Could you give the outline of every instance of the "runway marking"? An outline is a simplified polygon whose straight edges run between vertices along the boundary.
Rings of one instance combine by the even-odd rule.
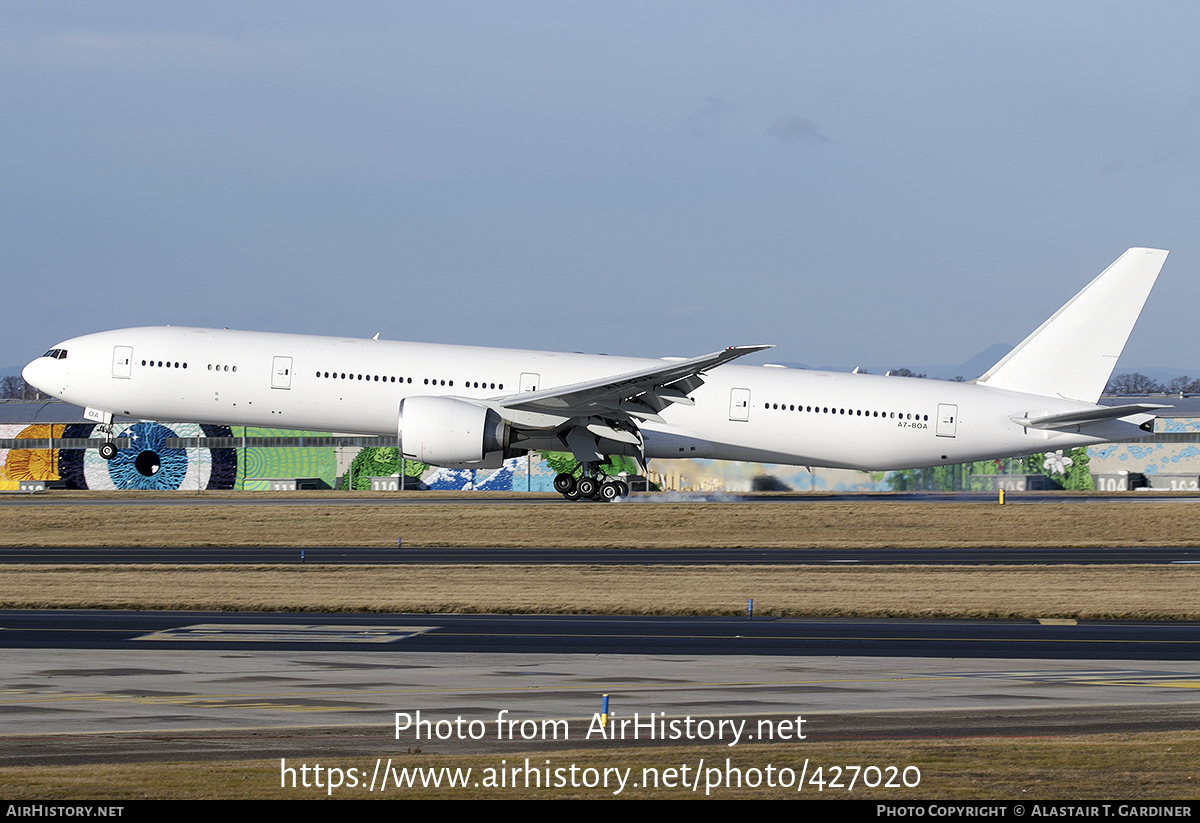
[[[1097,685],[1130,686],[1139,687],[1177,688],[1190,689],[1200,689],[1200,680],[1193,679],[1169,679],[1169,676],[1162,676],[1162,679],[1152,678],[1138,678],[1114,680],[1100,680],[1092,681]]]
[[[1200,682],[1194,672],[1162,672],[1139,670],[1116,670],[1076,671],[1009,672],[999,671],[965,672],[952,676],[964,678],[992,678],[1033,682],[1067,683],[1102,686],[1170,688],[1200,689]]]
[[[1042,625],[1077,625],[1078,621],[1074,619],[1042,618],[1037,621]]]
[[[245,642],[290,642],[387,643],[396,642],[438,628],[434,626],[383,626],[324,624],[252,624],[208,623],[164,629],[140,636],[132,639],[152,641]]]
[[[1179,640],[1154,639],[1146,640],[1114,638],[1022,637],[979,637],[973,636],[951,637],[924,636],[848,635],[722,635],[680,634],[662,635],[646,634],[498,633],[441,631],[438,637],[487,638],[510,638],[556,640],[594,639],[599,640],[735,640],[785,642],[839,641],[871,641],[884,643],[913,642],[1014,644],[1019,643],[1041,644],[1146,645],[1200,645],[1200,638]]]

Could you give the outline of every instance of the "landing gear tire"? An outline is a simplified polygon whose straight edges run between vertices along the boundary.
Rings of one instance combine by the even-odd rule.
[[[600,498],[606,502],[610,502],[621,496],[618,482],[607,482],[601,485],[599,493]]]
[[[585,477],[578,480],[577,489],[581,497],[585,497],[592,498],[596,496],[599,486],[596,480],[590,477]]]
[[[114,442],[104,442],[99,448],[99,453],[102,458],[107,461],[114,459],[118,452],[118,449]]]
[[[617,480],[619,481],[614,481],[614,485],[617,487],[618,491],[617,497],[623,498],[629,496],[630,490],[629,486],[626,482]]]
[[[566,500],[572,501],[576,501],[580,499],[580,493],[578,487],[575,487],[567,491],[561,493]]]
[[[554,489],[559,493],[565,495],[576,488],[577,484],[573,475],[569,473],[558,473],[553,482]]]

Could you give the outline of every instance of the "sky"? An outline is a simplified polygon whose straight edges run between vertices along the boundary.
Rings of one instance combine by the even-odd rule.
[[[738,344],[777,344],[754,361],[820,365],[961,363],[996,343],[1016,344],[1131,245],[1172,250],[1117,371],[1153,365],[1200,373],[1194,318],[1200,299],[1197,199],[1200,195],[1200,5],[1186,2],[587,2],[0,2],[0,261],[7,312],[0,331],[0,365],[20,365],[69,336],[132,325],[189,325],[651,356],[691,356]]]

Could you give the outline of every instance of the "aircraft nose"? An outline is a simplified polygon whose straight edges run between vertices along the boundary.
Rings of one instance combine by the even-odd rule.
[[[27,384],[41,391],[46,391],[43,384],[45,383],[45,368],[44,357],[39,357],[25,366],[22,371],[22,377]]]

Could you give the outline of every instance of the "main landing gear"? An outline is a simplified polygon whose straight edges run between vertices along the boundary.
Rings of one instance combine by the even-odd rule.
[[[609,502],[629,495],[629,485],[623,481],[608,479],[598,473],[597,464],[589,464],[584,467],[584,475],[577,479],[572,473],[560,473],[554,479],[554,489],[570,501],[585,498],[605,502]]]

